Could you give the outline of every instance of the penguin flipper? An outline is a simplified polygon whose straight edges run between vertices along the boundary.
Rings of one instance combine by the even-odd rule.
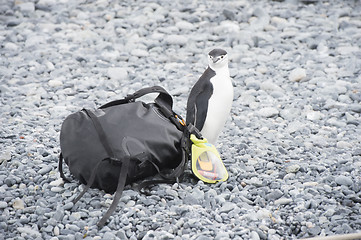
[[[186,120],[187,124],[192,123],[197,129],[201,131],[204,125],[206,119],[208,108],[208,99],[212,96],[213,92],[213,88],[212,84],[209,80],[216,74],[213,70],[208,67],[193,87],[190,93],[187,104],[187,111]]]
[[[207,84],[206,87],[205,91],[201,92],[198,96],[195,103],[196,112],[195,118],[195,122],[194,124],[196,128],[200,131],[202,130],[206,120],[208,109],[209,98],[211,97],[213,92],[213,88],[211,84]]]

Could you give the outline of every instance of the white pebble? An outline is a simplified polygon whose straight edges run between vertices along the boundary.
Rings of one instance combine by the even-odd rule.
[[[308,120],[315,121],[322,119],[324,116],[321,112],[317,111],[312,111],[308,112],[306,117],[307,117]]]
[[[277,205],[285,205],[291,203],[293,200],[289,198],[281,198],[277,200],[275,200],[274,204]]]
[[[352,144],[348,142],[344,141],[338,141],[336,145],[337,148],[341,149],[348,148],[352,148]]]
[[[265,91],[278,91],[282,92],[284,90],[281,87],[271,81],[265,81],[260,84],[260,88]]]
[[[32,237],[41,237],[41,233],[40,235],[39,231],[36,230],[29,227],[19,227],[17,228],[18,232],[23,233],[27,235],[30,235]]]
[[[271,21],[272,23],[278,25],[276,26],[280,26],[287,25],[288,23],[287,19],[275,16],[271,18]]]
[[[306,187],[313,187],[318,185],[318,183],[316,182],[307,182],[303,183],[303,186]]]
[[[58,226],[55,226],[53,230],[55,236],[61,235],[60,234],[60,230]]]
[[[293,70],[292,70],[289,76],[289,80],[291,81],[295,81],[296,82],[300,81],[306,77],[306,70],[301,68],[297,68]]]
[[[19,46],[14,43],[10,42],[6,42],[8,43],[5,43],[3,47],[5,50],[9,50],[14,51],[18,50]]]
[[[146,57],[150,54],[145,50],[141,49],[134,49],[131,51],[131,55],[138,57]]]
[[[258,113],[260,116],[270,118],[268,117],[273,117],[279,114],[279,112],[276,108],[270,107],[266,107],[261,109],[258,111]]]
[[[113,80],[124,80],[128,78],[128,73],[126,69],[124,68],[116,67],[112,67],[114,68],[109,68],[107,72],[108,77]]]
[[[53,79],[54,80],[49,80],[48,85],[51,87],[58,87],[63,85],[63,82],[61,80]]]
[[[194,25],[192,23],[185,21],[179,21],[176,23],[176,27],[177,27],[182,30],[190,30],[194,29]]]
[[[7,202],[3,201],[0,201],[0,209],[3,209],[7,207],[8,206]]]
[[[53,187],[52,186],[51,191],[54,192],[58,193],[63,191],[64,189],[61,187]]]
[[[35,4],[32,2],[24,2],[26,3],[21,3],[17,5],[20,9],[20,11],[25,12],[34,12],[35,10]]]
[[[295,173],[299,171],[300,167],[298,164],[296,164],[286,167],[286,172],[289,173]]]
[[[48,61],[45,63],[45,65],[49,71],[53,71],[55,68],[54,64],[52,62]]]
[[[164,40],[167,44],[172,45],[184,45],[186,44],[188,40],[185,36],[181,35],[168,35]]]
[[[19,210],[19,209],[23,209],[25,208],[23,200],[19,199],[15,199],[12,206],[14,207],[12,208]]]
[[[48,185],[52,186],[57,187],[63,184],[64,184],[64,182],[62,178],[58,178],[60,179],[55,180],[49,183],[51,184]]]
[[[100,210],[97,210],[93,211],[89,211],[89,216],[92,217],[98,217],[102,215],[102,212]]]

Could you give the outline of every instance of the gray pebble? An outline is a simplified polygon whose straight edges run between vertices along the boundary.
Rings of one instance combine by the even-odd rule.
[[[267,197],[266,195],[267,199],[272,200],[276,200],[283,196],[284,195],[283,192],[278,189],[277,189],[275,190],[274,190],[268,194],[267,193]]]
[[[279,112],[276,108],[272,107],[267,107],[260,109],[258,112],[258,113],[260,116],[268,118],[277,116],[279,113]]]
[[[237,208],[236,204],[229,202],[225,202],[219,210],[219,214],[224,213],[228,213],[236,208]]]
[[[17,230],[18,232],[29,235],[30,236],[35,238],[40,237],[41,237],[41,233],[37,230],[33,229],[29,227],[18,227]]]
[[[339,176],[338,176],[335,178],[335,182],[340,185],[350,186],[354,183],[353,182],[351,178],[346,176],[341,175]]]
[[[48,173],[52,170],[52,166],[46,166],[42,168],[37,172],[41,175],[44,175]]]
[[[1,201],[0,202],[0,209],[3,209],[7,207],[8,206],[7,202]]]
[[[63,207],[64,210],[68,210],[72,208],[74,206],[73,202],[70,202],[66,203]]]

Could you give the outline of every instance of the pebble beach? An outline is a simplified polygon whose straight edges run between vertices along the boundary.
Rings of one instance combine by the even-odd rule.
[[[361,232],[361,5],[360,0],[294,0],[182,1],[42,0],[0,0],[0,239],[13,240],[34,239],[68,240],[91,239],[183,239],[206,240],[240,239],[263,240],[298,239]],[[180,184],[162,184],[152,187],[150,196],[140,194],[130,185],[125,190],[116,211],[102,229],[97,229],[96,224],[111,204],[113,196],[97,189],[90,189],[75,206],[70,202],[84,188],[75,179],[70,183],[64,183],[58,174],[59,139],[61,124],[68,115],[84,108],[95,108],[147,86],[160,85],[174,96],[174,110],[185,118],[187,98],[191,88],[207,67],[207,53],[214,48],[224,48],[229,54],[229,67],[235,93],[231,114],[216,145],[229,173],[229,178],[225,183],[207,184],[188,175]]]

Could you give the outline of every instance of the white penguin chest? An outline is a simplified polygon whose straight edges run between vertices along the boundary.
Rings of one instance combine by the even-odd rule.
[[[210,80],[213,86],[213,93],[208,102],[208,106],[206,119],[202,131],[201,131],[205,136],[211,143],[215,143],[229,115],[231,108],[233,100],[233,88],[231,80],[229,75],[217,75]]]
[[[216,118],[217,119],[221,116],[227,115],[224,117],[227,118],[229,114],[231,107],[233,99],[233,88],[231,80],[229,76],[217,76],[217,75],[211,79],[211,82],[213,86],[213,92],[211,98],[209,99],[208,106],[208,110],[209,114],[216,115],[220,114],[221,115]]]

